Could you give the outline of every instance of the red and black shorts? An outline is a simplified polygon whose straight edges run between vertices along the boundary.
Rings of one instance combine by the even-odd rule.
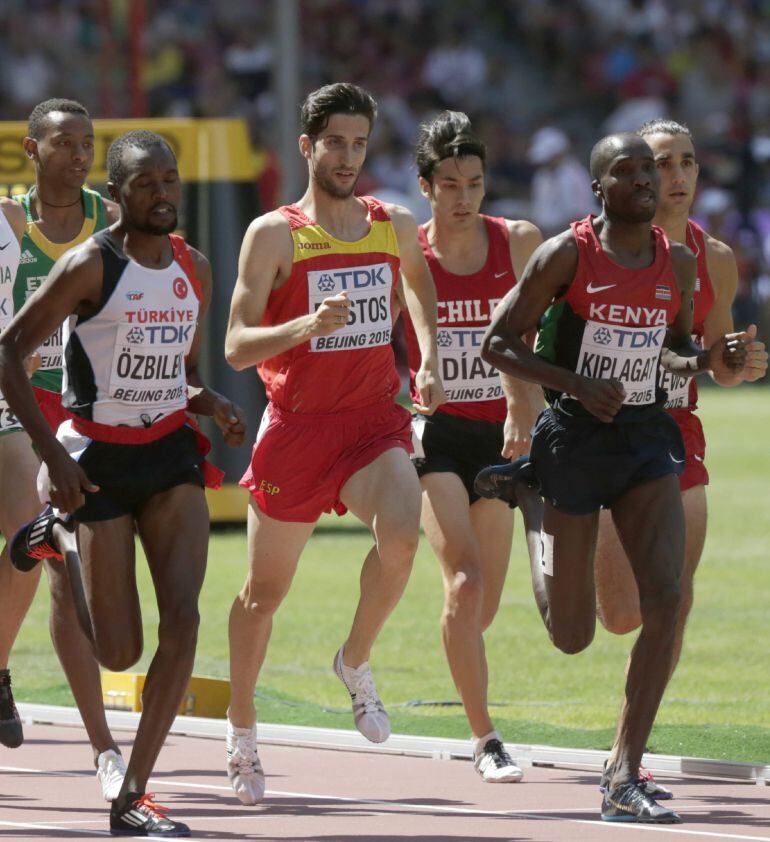
[[[705,437],[701,421],[693,411],[686,409],[675,409],[668,412],[677,423],[681,432],[685,447],[685,470],[679,477],[680,487],[682,492],[699,485],[709,485],[709,475],[704,463],[706,448]]]
[[[286,412],[270,403],[265,411],[249,465],[239,484],[250,491],[261,511],[279,521],[314,523],[323,512],[335,511],[341,515],[348,511],[340,499],[341,488],[351,476],[391,448],[401,448],[411,454],[411,416],[404,408],[390,400],[366,408],[342,413],[310,414]]]

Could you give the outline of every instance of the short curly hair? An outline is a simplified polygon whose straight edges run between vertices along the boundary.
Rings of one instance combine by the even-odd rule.
[[[107,155],[107,167],[108,181],[118,186],[124,182],[128,174],[128,168],[124,159],[124,154],[127,149],[132,148],[147,151],[158,146],[166,148],[176,160],[174,152],[170,145],[160,134],[147,130],[133,130],[119,137],[110,145]]]

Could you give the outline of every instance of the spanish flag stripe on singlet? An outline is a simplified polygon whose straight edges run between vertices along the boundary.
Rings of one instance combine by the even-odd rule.
[[[271,401],[284,411],[317,414],[338,413],[367,407],[395,397],[400,385],[391,345],[393,303],[400,265],[397,239],[390,219],[383,205],[372,197],[361,197],[369,212],[370,229],[365,236],[354,242],[342,241],[332,236],[294,205],[280,208],[280,212],[288,222],[293,243],[293,265],[290,277],[269,296],[262,325],[281,324],[316,311],[325,298],[345,293],[352,302],[347,324],[327,336],[318,336],[260,364],[258,370]]]

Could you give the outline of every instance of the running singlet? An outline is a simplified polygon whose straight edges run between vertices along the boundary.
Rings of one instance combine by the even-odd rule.
[[[103,198],[96,192],[83,187],[81,191],[84,214],[83,226],[78,234],[69,242],[60,244],[51,242],[40,232],[32,213],[31,191],[19,198],[27,217],[27,228],[22,240],[20,264],[14,289],[14,305],[17,312],[29,297],[46,279],[56,260],[71,248],[83,242],[91,235],[107,226]],[[62,386],[62,325],[54,334],[46,340],[39,350],[42,359],[40,367],[31,379],[31,385],[60,394]]]
[[[693,331],[693,341],[702,348],[705,326],[705,320],[715,301],[715,291],[708,271],[705,232],[699,225],[688,219],[686,244],[697,257],[697,275],[694,294]],[[686,409],[693,412],[697,407],[697,377],[686,378],[671,374],[660,367],[659,384],[668,394],[665,409]]]
[[[4,330],[13,318],[13,289],[20,256],[20,248],[17,236],[6,217],[4,211],[0,207],[0,334]],[[0,392],[0,433],[12,429],[20,429],[19,423]]]
[[[419,227],[419,239],[436,287],[437,303],[437,344],[442,382],[448,399],[437,411],[464,418],[492,422],[504,422],[506,415],[506,404],[498,371],[482,359],[480,352],[484,333],[496,305],[517,281],[510,258],[509,233],[504,219],[481,215],[486,225],[488,240],[487,258],[483,267],[471,275],[456,275],[442,268],[429,243],[423,226]],[[420,350],[411,320],[405,311],[404,316],[413,401],[418,399],[414,379],[421,362]]]
[[[279,211],[288,221],[294,249],[292,271],[285,283],[270,293],[261,326],[281,324],[316,311],[324,299],[345,292],[352,303],[347,324],[329,335],[315,337],[281,354],[263,361],[257,367],[269,399],[282,410],[297,413],[335,413],[363,408],[396,397],[400,385],[391,344],[393,302],[400,264],[396,234],[386,210],[378,200],[370,197],[360,197],[369,210],[370,230],[361,240],[350,242],[335,239],[294,205],[280,207]]]
[[[548,308],[541,320],[535,353],[549,362],[569,369],[589,378],[618,378],[626,391],[624,405],[614,420],[633,420],[635,408],[650,406],[663,401],[664,395],[656,386],[656,374],[667,326],[673,322],[680,306],[681,299],[671,261],[669,241],[662,229],[652,225],[655,241],[655,257],[652,265],[641,269],[626,268],[609,259],[603,251],[590,217],[570,224],[578,247],[578,264],[574,278],[566,294]],[[544,388],[549,403],[569,414],[586,415],[587,410],[572,396]]]
[[[168,267],[158,270],[147,268],[126,257],[110,237],[107,230],[93,237],[100,248],[103,262],[103,285],[100,306],[97,312],[88,316],[71,316],[64,325],[65,361],[63,385],[63,406],[73,414],[101,424],[146,427],[187,406],[187,385],[185,363],[196,329],[200,291],[189,250],[181,237],[170,235],[174,258]]]

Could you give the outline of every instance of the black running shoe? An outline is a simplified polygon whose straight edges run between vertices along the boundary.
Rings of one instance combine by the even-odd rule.
[[[648,796],[657,801],[664,800],[668,800],[674,797],[673,792],[656,781],[652,773],[640,765],[639,773],[639,777],[637,782],[640,789]],[[605,761],[602,775],[600,780],[599,791],[605,794],[608,790],[611,778],[611,772],[607,766],[607,761]]]
[[[113,801],[110,816],[110,835],[120,835],[140,837],[166,838],[190,837],[190,828],[182,823],[172,821],[166,816],[167,808],[153,802],[154,794],[148,793],[128,792],[126,796],[125,807],[117,808],[117,801]]]
[[[10,669],[1,669],[0,674],[0,743],[9,748],[18,748],[23,742],[23,729],[21,720],[13,698],[11,683]]]
[[[537,482],[534,475],[534,470],[528,455],[524,455],[511,462],[490,466],[481,470],[474,480],[474,490],[482,497],[488,499],[500,499],[507,503],[511,508],[515,508],[517,504],[515,489],[517,484],[521,483],[530,488],[537,488]]]
[[[638,781],[629,781],[604,794],[601,811],[601,820],[611,822],[624,822],[657,823],[665,824],[681,822],[681,817],[675,811],[661,806],[652,798],[645,794]]]
[[[63,556],[56,548],[53,537],[53,528],[55,523],[65,523],[55,516],[50,503],[36,518],[18,530],[10,543],[10,556],[13,566],[20,571],[25,572],[32,570],[42,559],[51,558],[62,560]]]

